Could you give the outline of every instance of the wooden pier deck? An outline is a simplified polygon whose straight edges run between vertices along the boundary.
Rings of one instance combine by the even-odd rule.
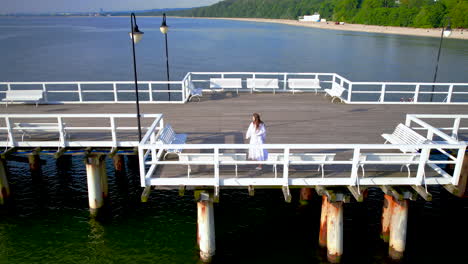
[[[346,143],[383,143],[382,133],[391,133],[398,123],[404,123],[406,114],[468,114],[468,107],[461,105],[350,105],[338,103],[331,103],[329,98],[311,93],[283,94],[258,93],[252,94],[242,93],[238,95],[229,93],[208,93],[204,95],[201,102],[190,102],[186,104],[147,104],[141,105],[141,113],[162,113],[177,133],[188,133],[187,143],[212,144],[245,143],[244,136],[250,122],[252,113],[258,112],[267,126],[267,143],[295,144]],[[6,108],[0,108],[0,113],[11,114],[74,114],[97,113],[120,113],[131,114],[136,112],[134,104],[108,104],[96,105],[76,104],[74,105],[40,105],[36,108],[32,105],[11,105]],[[74,120],[78,124],[86,125],[96,120]],[[100,137],[110,137],[110,132],[100,135],[93,134],[93,138]],[[136,122],[128,119],[125,125],[136,126]],[[136,139],[136,136],[128,135],[129,139]],[[151,125],[148,120],[144,125]]]
[[[247,143],[244,137],[253,112],[258,112],[267,125],[267,143],[278,144],[379,144],[384,143],[381,133],[391,133],[398,123],[404,123],[406,114],[468,114],[468,107],[457,105],[350,105],[339,103],[331,103],[329,98],[311,93],[283,94],[258,93],[254,94],[240,93],[206,93],[200,102],[190,102],[186,104],[141,105],[141,113],[163,113],[166,123],[170,123],[177,133],[188,133],[188,144],[238,144]],[[18,114],[82,114],[109,113],[130,114],[135,113],[135,104],[119,104],[89,105],[78,104],[76,105],[41,105],[36,108],[31,105],[13,105],[1,109],[3,113]],[[255,171],[255,165],[246,165],[239,168],[239,178],[274,178],[272,165],[265,165],[261,172]],[[186,166],[163,165],[158,167],[155,176],[163,178],[187,177]],[[317,165],[302,166],[291,166],[290,178],[301,178],[308,177],[319,178],[321,173],[317,171]],[[70,133],[73,140],[111,140],[111,133],[102,131],[89,133]],[[366,171],[366,176],[383,177],[387,176],[398,177],[406,177],[406,171],[399,173],[395,166],[388,166],[388,170],[382,166],[377,170]],[[328,178],[342,177],[350,172],[350,165],[331,165],[324,168]],[[213,166],[192,165],[192,178],[213,178]],[[234,178],[232,166],[220,166],[220,178]],[[74,125],[97,126],[96,119],[80,119],[72,121]],[[129,131],[119,134],[119,138],[137,142],[137,134]],[[337,159],[348,160],[352,157],[352,151],[348,150],[337,155]],[[124,126],[136,126],[136,120],[125,119]],[[282,177],[282,168],[278,165],[278,176]],[[150,119],[143,122],[143,126],[150,126]],[[466,140],[466,134],[461,134],[458,139]],[[435,176],[432,170],[428,170],[428,177]],[[449,126],[453,124],[444,124],[436,120],[442,126]],[[170,161],[178,158],[168,156]]]

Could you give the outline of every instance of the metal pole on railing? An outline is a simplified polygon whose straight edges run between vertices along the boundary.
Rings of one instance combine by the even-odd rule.
[[[167,77],[168,85],[167,83],[168,97],[169,101],[171,101],[170,84],[169,85],[170,78],[169,73],[169,69],[168,50],[167,33],[169,29],[169,28],[166,23],[166,15],[167,14],[163,13],[163,19],[162,23],[160,27],[160,31],[164,34],[165,38],[165,42],[166,60],[166,69]]]
[[[449,37],[451,33],[450,18],[449,16],[448,19],[448,24],[446,28],[442,30],[441,35],[441,37],[438,52],[437,59],[434,76],[433,83],[437,82],[436,81],[438,69],[438,65],[441,52],[441,50],[443,39],[444,36]],[[434,83],[432,86],[430,101],[431,103],[433,100],[433,95],[435,87]]]
[[[138,131],[139,141],[141,141],[142,135],[141,129],[140,114],[139,100],[138,87],[137,73],[136,64],[135,47],[135,43],[139,42],[142,38],[143,32],[140,32],[136,23],[136,18],[134,13],[131,13],[131,33],[132,47],[133,55],[134,77],[135,83],[136,103],[137,113]]]

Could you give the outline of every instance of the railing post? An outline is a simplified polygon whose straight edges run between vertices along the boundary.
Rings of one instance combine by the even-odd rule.
[[[352,83],[348,83],[348,100],[347,98],[348,102],[351,102],[352,96]]]
[[[283,86],[283,90],[286,91],[287,89],[287,73],[285,73],[284,76],[283,83],[284,81]]]
[[[224,79],[224,74],[222,72],[221,77],[222,78]]]
[[[384,102],[385,101],[386,85],[387,84],[382,84],[381,91],[380,102]]]
[[[61,117],[57,117],[58,127],[59,130],[60,144],[63,147],[67,146],[66,145],[65,140],[66,142],[65,134],[64,130],[63,121]]]
[[[452,137],[457,140],[458,140],[458,132],[461,120],[460,116],[459,118],[458,116],[456,119],[455,117],[454,124],[452,130]]]
[[[410,127],[411,123],[413,117],[409,115],[406,115],[406,119],[405,124],[406,126],[412,128]]]
[[[8,138],[8,142],[10,142],[10,146],[14,147],[16,143],[13,134],[14,136],[13,132],[12,125],[11,121],[9,117],[5,117],[6,126],[7,128]]]
[[[149,99],[152,103],[153,99],[153,96],[152,83],[147,84],[149,85]]]
[[[434,139],[433,138],[434,133],[429,127],[428,129],[426,138],[430,140]]]
[[[332,84],[336,82],[336,74],[333,74],[332,83]]]
[[[117,135],[115,121],[115,117],[110,117],[111,131],[112,137],[113,147],[118,147],[117,140]]]
[[[449,88],[448,94],[446,100],[447,98],[447,103],[451,103],[452,99],[453,91],[453,85],[450,85]]]
[[[146,187],[146,172],[144,156],[144,151],[142,147],[140,146],[138,146],[138,153],[139,163],[140,177],[140,181],[141,187]]]
[[[44,99],[46,103],[48,102],[48,98],[47,93],[46,85],[44,82],[42,85],[44,95]]]
[[[113,88],[114,98],[114,102],[118,102],[118,98],[117,85],[116,83],[113,83]]]
[[[7,90],[10,91],[11,89],[11,85],[9,82],[7,85]]]
[[[454,185],[458,185],[460,180],[460,177],[462,169],[464,158],[465,156],[466,146],[462,147],[461,146],[458,150],[456,162],[454,170],[452,177],[452,184]]]
[[[429,158],[430,152],[430,148],[426,147],[425,147],[421,149],[421,153],[416,176],[416,180],[415,184],[420,186],[421,185],[424,183],[424,179],[425,169],[426,164]]]
[[[351,177],[351,181],[350,185],[353,186],[359,185],[358,180],[359,180],[358,173],[359,164],[360,158],[360,149],[361,148],[357,147],[354,149],[352,163]]]
[[[283,186],[289,186],[289,161],[290,149],[291,148],[287,147],[284,149],[283,168]]]
[[[219,187],[220,183],[219,170],[219,149],[220,148],[216,147],[214,149],[214,170],[215,176],[214,174],[215,179],[214,190],[214,198],[216,202],[219,198]]]
[[[82,93],[81,84],[79,83],[77,83],[78,89],[79,101],[82,102],[83,102]]]
[[[420,85],[418,85],[420,84],[416,85],[415,92],[413,99],[414,102],[417,103],[419,98],[420,89]]]

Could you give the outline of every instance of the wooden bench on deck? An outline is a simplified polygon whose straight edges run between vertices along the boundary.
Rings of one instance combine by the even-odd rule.
[[[404,166],[406,166],[408,171],[408,179],[410,176],[410,165],[417,163],[420,159],[420,154],[418,153],[405,154],[399,153],[360,153],[359,164],[362,170],[362,177],[366,176],[365,175],[364,165],[368,162],[382,161],[391,163],[393,165],[401,165],[400,172]],[[385,165],[387,164],[382,164]]]
[[[317,164],[317,162],[333,161],[335,157],[335,153],[291,153],[289,157],[289,165],[302,165],[313,164],[318,165],[318,171],[322,170],[321,171],[323,179],[324,177],[324,163]],[[275,175],[275,178],[277,178],[277,165],[282,165],[284,161],[284,154],[280,153],[268,153],[268,161],[277,162],[273,166],[274,171]]]
[[[278,80],[278,79],[257,78],[256,78],[247,78],[247,88],[250,89],[252,94],[254,90],[261,89],[266,89],[270,90],[272,89],[274,94],[277,89],[279,89]]]
[[[26,134],[29,138],[30,137],[34,134],[53,133],[53,132],[60,133],[60,128],[58,123],[14,123],[14,129],[17,130],[22,133],[22,141],[24,141],[24,137]],[[63,132],[64,136],[67,136],[65,129]],[[64,128],[65,127],[66,123],[63,123]]]
[[[37,108],[39,101],[43,99],[43,90],[9,90],[7,91],[6,92],[6,97],[1,101],[6,101],[6,107],[8,106],[8,102],[35,102]]]
[[[315,89],[315,93],[317,94],[318,89],[321,89],[320,82],[320,80],[318,79],[301,79],[295,78],[293,79],[288,79],[289,88],[292,88],[294,94],[296,89],[304,90],[309,89]]]
[[[188,164],[187,172],[187,176],[190,177],[191,169],[190,162],[204,162],[212,164],[214,161],[214,154],[206,153],[179,153],[179,161],[180,161]],[[219,159],[220,163],[224,162],[231,163],[235,163],[237,161],[246,161],[246,153],[219,153]],[[235,176],[238,177],[238,165],[234,164],[235,166]]]
[[[187,139],[187,134],[176,134],[173,129],[171,125],[167,124],[163,129],[159,135],[158,140],[160,143],[165,144],[185,144]],[[178,155],[182,152],[182,149],[178,148],[173,148],[175,149],[167,149],[164,158],[170,153],[174,153]]]
[[[210,89],[220,89],[224,91],[226,89],[236,89],[237,94],[238,94],[238,90],[242,88],[242,79],[238,78],[210,78]]]
[[[327,94],[330,95],[332,97],[332,101],[333,103],[336,98],[340,99],[342,103],[344,101],[342,97],[341,97],[345,89],[344,87],[334,82],[333,81],[332,88],[330,89],[325,89],[325,97]]]
[[[426,144],[432,141],[422,136],[410,128],[405,125],[401,123],[395,128],[392,134],[382,134],[382,138],[386,139],[385,143],[390,142],[391,144],[410,145],[417,145]],[[404,153],[411,152],[418,152],[419,149],[411,147],[403,147],[399,149]]]

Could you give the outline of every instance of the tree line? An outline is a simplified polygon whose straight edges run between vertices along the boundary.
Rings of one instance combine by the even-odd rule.
[[[173,15],[195,17],[226,17],[261,18],[296,19],[300,16],[318,13],[327,20],[340,21],[351,23],[375,25],[430,28],[446,26],[448,17],[450,17],[452,28],[468,28],[468,0],[354,0],[225,0],[210,6],[177,11],[168,11],[167,15]],[[160,15],[149,12],[144,15]]]

